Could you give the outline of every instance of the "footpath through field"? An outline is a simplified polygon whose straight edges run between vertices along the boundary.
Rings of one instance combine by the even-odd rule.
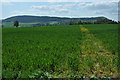
[[[83,42],[81,47],[80,47],[82,51],[82,55],[81,53],[80,56],[81,61],[82,61],[86,64],[82,66],[86,66],[86,70],[85,72],[87,73],[83,74],[88,77],[102,77],[100,78],[105,77],[117,77],[117,71],[115,70],[118,70],[114,67],[113,67],[112,63],[113,65],[113,55],[104,48],[104,46],[101,41],[94,36],[88,29],[81,25],[80,24],[80,29],[83,33]]]

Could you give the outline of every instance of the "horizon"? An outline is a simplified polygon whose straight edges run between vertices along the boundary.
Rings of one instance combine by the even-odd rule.
[[[3,20],[14,17],[23,16],[27,16],[40,17],[52,17],[65,18],[97,18],[102,17],[106,18],[110,20],[111,20],[113,19],[110,19],[104,16],[96,16],[92,17],[94,16],[90,17],[66,17],[54,16],[44,16],[32,15],[15,15],[17,16],[12,16],[4,19],[0,19]],[[117,22],[119,21],[114,20],[112,20]]]
[[[102,16],[93,16],[89,17],[91,16],[87,17],[73,17],[67,16],[69,17],[59,16],[46,16],[42,15],[44,16],[34,15],[14,15],[16,16],[12,16],[5,18],[3,19],[5,19],[13,17],[17,17],[20,16],[18,17],[23,16],[27,16],[40,17],[52,17],[65,18],[94,18],[99,17],[103,17],[107,18],[108,17]],[[109,19],[110,18],[108,18],[108,19]]]
[[[117,11],[118,9],[117,2],[113,2],[109,1],[109,2],[105,3],[107,2],[99,2],[101,3],[95,2],[17,2],[3,3],[2,6],[2,14],[3,14],[1,18],[2,19],[4,19],[15,16],[24,15],[41,16],[59,17],[76,18],[80,18],[97,17],[102,16],[115,21],[118,21],[118,11]]]

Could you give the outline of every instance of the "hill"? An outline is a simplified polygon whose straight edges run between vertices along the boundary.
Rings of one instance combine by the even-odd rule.
[[[17,20],[18,21],[22,23],[32,23],[36,22],[43,23],[56,22],[68,22],[72,20],[77,21],[81,21],[79,20],[84,21],[95,21],[102,18],[106,18],[104,17],[97,17],[83,18],[75,18],[61,17],[56,17],[42,16],[34,16],[25,15],[21,16],[15,16],[7,18],[1,21],[4,22],[13,22]]]

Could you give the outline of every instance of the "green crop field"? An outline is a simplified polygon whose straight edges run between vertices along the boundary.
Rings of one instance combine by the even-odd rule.
[[[3,48],[2,61],[3,70],[2,72],[3,78],[69,78],[73,77],[82,78],[106,78],[117,77],[118,73],[117,71],[118,59],[117,52],[118,54],[117,47],[118,40],[117,42],[118,33],[117,35],[118,26],[114,24],[95,24],[93,25],[82,25],[54,26],[34,27],[30,27],[10,28],[3,28],[3,45],[2,50]]]

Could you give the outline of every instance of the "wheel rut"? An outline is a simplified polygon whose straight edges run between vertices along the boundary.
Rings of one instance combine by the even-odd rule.
[[[94,76],[99,77],[103,77],[107,75],[107,76],[112,77],[116,77],[117,75],[116,69],[117,70],[114,66],[113,68],[112,62],[113,63],[112,57],[113,57],[115,56],[110,53],[112,52],[110,52],[105,49],[103,44],[101,40],[97,39],[94,35],[94,34],[91,33],[88,29],[81,25],[80,26],[80,30],[81,30],[83,34],[83,39],[81,47],[80,45],[81,51],[80,57],[81,63],[82,61],[86,63],[86,65],[89,63],[91,63],[90,67],[91,66],[90,68],[88,64],[87,68],[88,66],[89,68],[88,67],[86,71],[87,73],[83,75],[86,75],[88,77],[96,77]],[[86,60],[84,59],[89,60],[85,62],[84,60]],[[91,72],[88,72],[89,71]]]

